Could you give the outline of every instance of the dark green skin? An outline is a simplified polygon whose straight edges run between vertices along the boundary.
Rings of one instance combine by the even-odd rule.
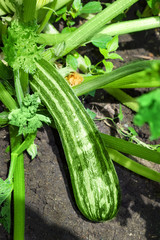
[[[71,88],[66,81],[51,64],[44,60],[41,60],[37,65],[38,70],[31,84],[32,89],[38,93],[45,106],[46,106],[53,118],[61,139],[65,154],[70,174],[75,199],[79,209],[85,217],[92,221],[104,221],[112,219],[117,213],[120,201],[120,190],[118,178],[113,164],[109,156],[99,133],[94,123],[79,100],[76,96]]]

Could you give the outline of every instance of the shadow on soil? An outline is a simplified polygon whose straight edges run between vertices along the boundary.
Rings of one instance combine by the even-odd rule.
[[[149,240],[153,239],[160,240],[160,223],[159,219],[160,213],[160,194],[159,187],[160,187],[159,183],[148,180],[125,169],[116,163],[115,166],[120,180],[122,195],[122,200],[120,210],[118,215],[116,221],[120,223],[119,229],[115,232],[121,232],[121,228],[123,228],[128,225],[129,220],[133,223],[129,224],[135,226],[134,232],[139,231],[145,231],[145,239]],[[79,216],[79,211],[74,201],[74,197],[72,192],[71,183],[69,177],[69,173],[68,171],[64,153],[62,147],[58,133],[55,129],[52,131],[55,138],[56,145],[57,145],[60,153],[60,157],[62,161],[59,162],[60,167],[64,180],[68,186],[67,189],[68,196],[72,204],[73,210],[77,212]],[[88,221],[82,216],[81,218],[85,221],[87,226]],[[141,224],[141,219],[145,224]],[[101,226],[98,231],[101,232]],[[116,240],[122,240],[120,239],[113,239]],[[50,134],[48,134],[48,135],[50,139]],[[138,227],[138,221],[140,224]],[[74,239],[77,240],[76,236]],[[94,229],[94,222],[93,227]]]
[[[145,231],[143,239],[149,240],[153,239],[160,240],[160,220],[159,222],[160,214],[160,194],[159,187],[160,187],[159,183],[147,180],[144,178],[128,171],[124,173],[122,172],[124,171],[122,167],[118,166],[116,169],[118,173],[119,178],[124,180],[121,181],[122,198],[121,207],[117,219],[121,226],[127,226],[130,220],[135,228],[134,232],[139,231]],[[140,224],[138,227],[138,222]],[[141,221],[143,222],[141,225]]]
[[[31,209],[27,207],[26,208],[26,227],[25,240],[70,240],[82,240],[76,236],[67,229],[59,226],[54,223],[50,224],[47,224],[43,218]],[[0,226],[0,240],[13,240],[13,238],[8,236],[8,235],[4,230],[2,226]]]
[[[43,218],[36,213],[31,209],[27,207],[26,208],[26,231],[25,240],[54,240],[52,239],[59,240],[80,240],[80,238],[79,238],[72,233],[71,232],[71,231],[65,228],[59,227],[61,226],[56,225],[56,223],[48,224],[45,222]]]

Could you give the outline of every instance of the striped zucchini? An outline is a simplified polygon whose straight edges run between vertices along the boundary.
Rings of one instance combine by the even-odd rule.
[[[54,120],[62,142],[68,166],[75,199],[79,209],[86,218],[93,221],[105,221],[113,218],[117,214],[120,198],[120,190],[118,178],[112,162],[109,157],[99,133],[94,123],[79,100],[76,96],[71,88],[66,81],[50,63],[44,60],[40,60],[37,64],[37,72],[30,84],[33,90],[38,93],[45,106],[46,106]]]

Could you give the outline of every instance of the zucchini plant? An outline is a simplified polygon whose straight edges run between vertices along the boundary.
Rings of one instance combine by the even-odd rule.
[[[0,114],[0,127],[9,125],[10,143],[10,151],[11,155],[9,173],[6,180],[0,179],[0,198],[1,210],[0,221],[9,233],[11,226],[11,195],[13,190],[14,215],[13,228],[14,240],[23,240],[25,227],[25,193],[23,152],[27,151],[32,159],[36,156],[37,150],[34,141],[36,137],[37,129],[42,127],[44,123],[56,128],[59,133],[67,162],[75,199],[79,209],[85,217],[92,221],[99,222],[112,219],[117,214],[121,196],[119,182],[112,160],[137,173],[152,180],[160,182],[160,173],[135,162],[119,152],[131,154],[159,164],[160,154],[156,151],[100,133],[78,97],[91,91],[101,88],[118,95],[120,101],[126,99],[132,102],[133,111],[138,109],[138,103],[118,88],[125,87],[140,87],[145,83],[147,87],[160,87],[160,82],[153,76],[153,81],[141,79],[137,80],[136,75],[147,76],[147,72],[159,74],[159,70],[155,71],[154,66],[159,66],[160,62],[157,60],[132,63],[112,71],[111,63],[107,65],[105,59],[121,58],[115,52],[118,46],[118,35],[137,31],[160,27],[158,16],[112,24],[112,20],[139,0],[118,0],[103,9],[98,2],[91,2],[92,9],[78,1],[63,0],[59,1],[39,0],[20,0],[4,1],[0,2],[0,12],[1,18],[0,27],[2,50],[2,59],[0,63],[0,100],[3,104],[5,109]],[[99,47],[104,57],[103,64],[110,69],[106,72],[96,68],[91,71],[90,60],[86,57],[81,56],[75,51],[78,47],[90,42]],[[78,28],[71,28],[72,23],[70,18],[66,32],[61,33],[52,25],[56,21],[59,8],[63,14],[65,20],[65,8],[73,17],[78,15],[91,18]],[[65,77],[78,68],[83,72],[80,78],[83,82],[79,85],[71,87]],[[58,68],[59,64],[66,62],[69,66]],[[99,6],[99,13],[95,15],[95,6]],[[92,72],[92,76],[87,75]]]

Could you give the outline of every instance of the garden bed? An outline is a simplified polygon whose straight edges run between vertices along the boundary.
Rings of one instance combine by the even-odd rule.
[[[122,199],[120,209],[117,217],[108,222],[100,223],[94,223],[90,222],[83,217],[77,208],[73,197],[69,175],[63,151],[57,131],[45,126],[39,131],[36,140],[38,147],[38,155],[32,162],[26,154],[25,158],[26,198],[26,225],[25,240],[50,240],[54,239],[59,240],[139,240],[160,239],[160,225],[159,221],[160,211],[160,198],[159,183],[148,180],[133,173],[116,164],[115,165],[120,182],[122,194]],[[124,58],[124,62],[139,59],[160,58],[159,53],[159,31],[151,30],[129,35],[124,35],[120,37],[120,47],[118,53]],[[85,105],[97,113],[98,116],[108,116],[113,118],[119,110],[119,103],[112,97],[103,90],[97,90],[95,97],[87,97],[85,100]],[[4,128],[0,130],[0,177],[5,179],[8,167],[9,154],[3,151],[8,145],[8,129]],[[142,128],[135,128],[139,136],[139,139],[149,144],[149,130],[147,124]],[[124,115],[123,126],[132,126],[133,112],[127,108],[123,106],[122,109]],[[101,132],[110,134],[117,137],[116,131],[110,127],[103,121],[95,121]],[[0,225],[0,240],[6,240],[10,239]],[[129,91],[132,96],[136,96],[148,90],[144,89],[140,90],[135,89]],[[159,172],[160,168],[157,164],[147,163],[149,167],[152,167]],[[114,60],[115,67],[122,65],[122,61]],[[136,159],[144,164],[147,161]],[[92,56],[94,54],[93,49],[91,49]]]
[[[34,160],[31,160],[29,156],[25,153],[24,155],[26,195],[25,203],[26,207],[25,240],[122,240],[160,240],[160,224],[159,220],[160,212],[160,184],[135,174],[115,163],[114,164],[119,178],[122,195],[121,204],[118,214],[114,219],[103,223],[94,223],[86,219],[79,211],[74,200],[68,169],[65,157],[58,133],[55,129],[45,126],[38,131],[37,137],[35,142],[38,147],[38,154]],[[119,48],[117,52],[124,60],[113,60],[114,68],[117,68],[128,62],[141,59],[143,60],[160,59],[160,33],[158,29],[150,30],[132,34],[128,34],[120,36],[119,41]],[[89,96],[82,98],[86,108],[90,108],[95,113],[97,118],[109,117],[113,118],[117,116],[119,112],[120,106],[119,102],[103,90],[97,90],[94,97]],[[148,144],[160,143],[160,141],[152,141],[151,143],[149,139],[150,135],[149,128],[146,124],[140,128],[133,124],[134,112],[122,105],[122,110],[124,117],[121,123],[117,119],[117,127],[120,123],[125,130],[129,127],[134,127],[138,135],[138,139],[143,142]],[[5,180],[8,172],[10,155],[4,151],[9,144],[9,138],[8,127],[0,129],[0,177]],[[113,136],[120,137],[112,122],[106,119],[101,121],[96,120],[95,122],[100,132],[109,134]],[[90,44],[87,50],[83,47],[78,50],[88,56],[94,63],[98,63],[100,52]],[[125,91],[135,98],[148,91],[145,87],[145,89],[126,89]],[[133,159],[157,171],[160,171],[160,166],[156,164],[137,158]],[[11,238],[0,224],[0,240],[10,240]],[[130,16],[134,15],[135,10],[133,6]],[[60,22],[60,26],[63,27],[63,22]],[[1,104],[0,108],[4,109]],[[139,7],[143,6],[143,2]]]

